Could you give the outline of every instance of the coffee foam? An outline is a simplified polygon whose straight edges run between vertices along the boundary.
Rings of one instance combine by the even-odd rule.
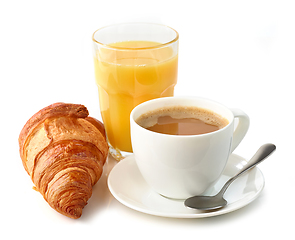
[[[140,117],[135,120],[137,124],[145,128],[148,128],[154,126],[157,122],[159,117],[165,116],[169,116],[175,119],[191,118],[198,119],[208,124],[216,126],[220,129],[224,127],[229,123],[228,120],[224,118],[218,114],[212,111],[205,109],[192,106],[172,106],[170,107],[160,108],[146,113],[141,115]]]

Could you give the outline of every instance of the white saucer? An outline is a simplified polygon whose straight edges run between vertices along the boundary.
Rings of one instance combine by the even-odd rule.
[[[154,191],[145,181],[139,171],[133,155],[131,155],[118,163],[111,171],[108,178],[108,186],[113,196],[120,202],[130,208],[141,212],[153,215],[165,217],[184,218],[201,218],[215,216],[231,212],[245,206],[257,198],[264,186],[264,178],[262,172],[256,167],[249,172],[243,175],[233,182],[225,193],[224,198],[228,201],[228,205],[218,210],[204,211],[189,209],[184,206],[184,200],[176,200],[163,197]],[[247,161],[240,156],[232,154],[229,159],[226,167],[222,176],[215,186],[212,195],[215,195],[225,182],[237,172]]]

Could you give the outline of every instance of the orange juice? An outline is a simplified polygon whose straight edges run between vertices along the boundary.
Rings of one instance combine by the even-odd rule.
[[[130,133],[130,124],[129,119],[132,109],[139,104],[148,100],[161,97],[173,96],[175,86],[177,79],[178,54],[171,47],[167,46],[156,47],[161,45],[160,43],[144,41],[127,41],[111,44],[110,47],[101,48],[96,51],[94,60],[96,81],[99,92],[100,108],[108,139],[113,148],[128,152],[132,152]]]

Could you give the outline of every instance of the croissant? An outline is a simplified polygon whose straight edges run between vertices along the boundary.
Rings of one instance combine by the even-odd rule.
[[[100,121],[88,116],[88,111],[85,106],[76,104],[56,103],[41,110],[31,117],[24,126],[19,136],[19,146],[20,154],[24,168],[30,176],[35,186],[35,189],[39,191],[52,208],[64,215],[76,219],[82,215],[82,209],[87,203],[92,194],[92,187],[98,181],[102,174],[104,164],[108,154],[108,145],[106,141],[104,126]]]

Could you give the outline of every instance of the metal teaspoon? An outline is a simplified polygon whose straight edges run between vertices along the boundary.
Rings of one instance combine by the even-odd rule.
[[[197,196],[191,197],[185,200],[184,204],[189,208],[197,209],[202,210],[211,210],[221,208],[225,206],[226,206],[227,202],[223,197],[223,196],[230,184],[240,176],[246,172],[253,168],[260,163],[270,155],[276,148],[277,147],[273,144],[266,144],[261,146],[255,154],[243,167],[236,175],[228,180],[220,191],[219,193],[214,196]]]

